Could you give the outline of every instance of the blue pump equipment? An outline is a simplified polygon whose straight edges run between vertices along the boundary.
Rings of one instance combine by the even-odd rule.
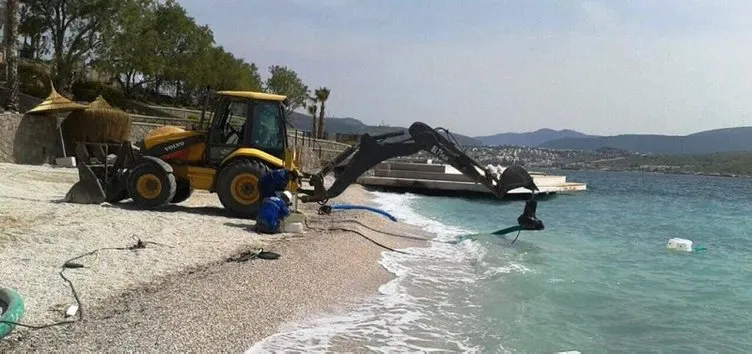
[[[385,211],[381,209],[373,207],[361,205],[343,204],[337,204],[330,207],[331,209],[352,210],[350,209],[366,210],[374,212],[385,216],[394,222],[398,221],[396,217]]]

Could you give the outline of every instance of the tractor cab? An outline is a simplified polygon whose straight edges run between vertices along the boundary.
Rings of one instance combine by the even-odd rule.
[[[208,126],[204,126],[204,117],[206,110],[202,113],[201,129],[207,129],[207,137],[206,158],[210,164],[216,164],[222,161],[233,152],[240,148],[255,148],[284,161],[287,144],[287,134],[284,113],[285,96],[247,91],[220,91],[215,93],[211,117],[206,120]]]

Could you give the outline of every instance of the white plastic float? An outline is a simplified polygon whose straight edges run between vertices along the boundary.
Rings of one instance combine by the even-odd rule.
[[[693,252],[693,241],[687,239],[679,238],[671,238],[667,244],[667,248],[673,250],[687,252]]]

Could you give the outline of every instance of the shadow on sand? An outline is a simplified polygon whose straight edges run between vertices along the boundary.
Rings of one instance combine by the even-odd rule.
[[[174,212],[185,213],[208,216],[221,217],[229,219],[240,219],[233,216],[226,210],[220,207],[210,207],[206,206],[196,207],[192,207],[175,204],[171,204],[155,209],[145,209],[148,211],[152,211],[174,213]],[[104,203],[100,206],[110,208],[118,208],[127,210],[142,211],[146,211],[142,208],[129,201],[130,202],[124,202],[112,204],[108,203]]]
[[[256,232],[255,229],[255,222],[246,224],[240,223],[229,222],[225,222],[224,225],[229,227],[233,227],[243,229],[250,232]],[[248,220],[251,221],[253,220]]]

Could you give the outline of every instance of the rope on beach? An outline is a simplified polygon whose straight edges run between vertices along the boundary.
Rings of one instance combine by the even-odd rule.
[[[369,241],[387,250],[403,254],[409,254],[409,253],[402,251],[397,250],[382,244],[376,241],[357,230],[341,227],[327,228],[323,228],[313,227],[308,224],[308,220],[305,220],[306,227],[314,230],[321,231],[338,231],[351,232],[359,235]]]
[[[0,323],[34,329],[43,329],[76,322],[83,320],[84,312],[83,305],[72,281],[64,275],[65,270],[71,268],[85,268],[85,266],[74,261],[90,255],[97,254],[97,258],[99,252],[105,250],[129,250],[134,251],[137,249],[145,249],[147,244],[152,244],[167,247],[171,247],[173,246],[150,241],[143,241],[135,235],[131,237],[137,242],[129,247],[109,247],[99,248],[79,255],[69,259],[64,262],[59,273],[61,277],[69,286],[78,307],[77,316],[78,314],[78,320],[71,320],[61,321],[43,325],[33,325],[4,320],[0,320]]]

